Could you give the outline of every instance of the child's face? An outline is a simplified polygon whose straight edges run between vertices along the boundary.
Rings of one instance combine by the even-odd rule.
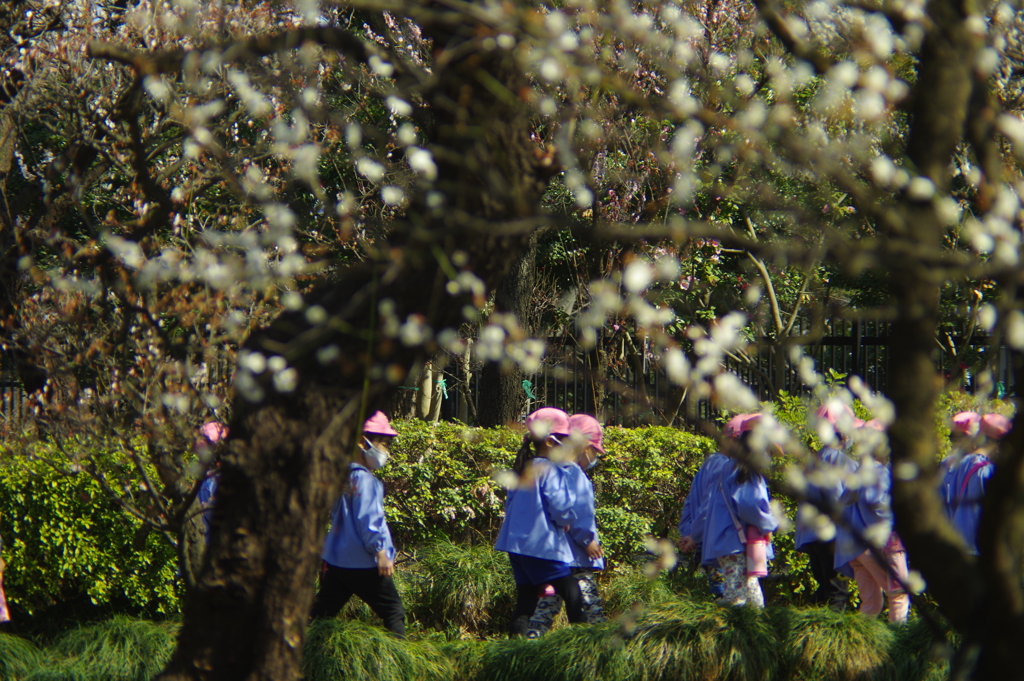
[[[597,450],[590,444],[588,444],[582,448],[578,456],[577,461],[578,465],[586,471],[590,466],[598,457]]]

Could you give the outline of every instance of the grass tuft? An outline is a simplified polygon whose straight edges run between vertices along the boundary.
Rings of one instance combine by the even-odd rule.
[[[622,567],[602,577],[599,586],[606,613],[611,616],[629,611],[636,605],[654,606],[675,599],[672,589],[663,577],[649,579],[640,568]]]
[[[896,628],[894,646],[892,656],[896,669],[896,678],[900,681],[943,681],[949,677],[950,661],[955,649],[959,646],[959,637],[943,622],[939,621],[942,637],[937,640],[931,627],[922,620],[916,619]]]
[[[61,636],[52,647],[53,659],[52,663],[25,677],[30,681],[45,681],[51,679],[61,679],[69,681],[147,681],[155,676],[165,665],[174,649],[177,624],[161,624],[119,616],[107,622],[80,627]]]
[[[480,681],[586,681],[593,679],[612,681],[623,678],[626,667],[624,649],[620,640],[616,640],[617,625],[609,623],[601,625],[563,628],[537,640],[515,639],[491,642],[484,651],[476,678]]]
[[[17,636],[6,634],[0,634],[0,681],[18,681],[26,677],[35,670],[45,666],[48,659],[46,654],[29,641]]]
[[[444,539],[431,544],[420,553],[415,576],[411,578],[409,609],[411,615],[425,627],[443,630],[456,627],[463,636],[496,633],[505,628],[514,606],[515,589],[506,553],[496,552],[488,545],[459,545]]]
[[[636,679],[679,679],[683,681],[729,680],[734,681],[766,681],[774,677],[778,668],[778,639],[765,612],[751,608],[722,608],[709,604],[680,599],[657,607],[638,619],[635,634],[627,644]]]
[[[780,635],[782,646],[782,663],[789,671],[788,678],[810,681],[880,681],[895,679],[893,659],[890,653],[896,640],[894,630],[878,618],[868,618],[856,613],[839,614],[824,608],[801,609],[789,608],[771,609],[771,617]]]
[[[450,657],[446,656],[431,643],[424,641],[402,641],[383,629],[360,622],[331,619],[314,621],[308,630],[303,659],[303,673],[305,681],[337,681],[343,679],[372,679],[376,681],[406,681],[412,679],[419,681],[448,681],[456,676],[456,670]]]

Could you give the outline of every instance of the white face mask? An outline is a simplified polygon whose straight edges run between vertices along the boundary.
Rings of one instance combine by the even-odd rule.
[[[369,469],[375,471],[383,467],[388,462],[389,454],[385,451],[380,449],[371,443],[368,439],[364,438],[366,447],[362,450]]]

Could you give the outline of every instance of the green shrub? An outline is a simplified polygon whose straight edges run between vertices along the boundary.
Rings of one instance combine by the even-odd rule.
[[[83,593],[96,605],[114,605],[152,614],[178,612],[180,586],[176,576],[177,563],[174,548],[157,533],[140,532],[142,523],[126,512],[105,494],[97,482],[85,474],[66,475],[38,458],[0,447],[0,533],[4,540],[4,556],[8,566],[3,579],[12,608],[29,614]]]
[[[386,501],[388,520],[397,544],[403,549],[418,545],[433,537],[442,536],[464,541],[491,543],[496,538],[503,516],[505,493],[492,477],[493,471],[509,468],[521,441],[520,433],[508,428],[479,429],[443,422],[404,421],[394,424],[400,434],[392,449],[392,462],[381,473],[387,489]],[[662,536],[674,528],[691,479],[707,454],[716,449],[712,440],[680,430],[660,427],[627,429],[607,428],[605,443],[608,453],[592,473],[603,543],[611,563],[626,562],[644,550],[643,535],[650,533]]]
[[[605,429],[605,448],[607,452],[593,473],[597,509],[621,509],[650,520],[652,532],[658,536],[667,536],[677,526],[680,512],[693,477],[708,454],[717,450],[716,443],[709,438],[673,428],[651,427],[628,429],[612,427]]]
[[[405,547],[417,545],[433,537],[442,536],[464,541],[493,541],[500,527],[504,506],[504,493],[491,477],[494,469],[510,468],[522,436],[508,428],[479,429],[448,422],[433,423],[414,420],[394,423],[400,435],[391,449],[392,458],[380,474],[387,491],[386,505],[389,524],[397,543]]]

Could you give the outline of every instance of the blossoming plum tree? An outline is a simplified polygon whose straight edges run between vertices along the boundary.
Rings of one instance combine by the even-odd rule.
[[[588,282],[577,325],[582,343],[592,346],[608,319],[632,320],[675,382],[731,411],[759,408],[752,391],[724,368],[724,357],[744,348],[751,316],[788,335],[771,271],[810,274],[824,262],[850,278],[870,272],[885,281],[886,304],[865,312],[893,321],[890,390],[882,397],[850,385],[890,427],[897,527],[946,617],[964,634],[962,658],[979,678],[1022,674],[1011,652],[1024,631],[1023,428],[1010,433],[986,506],[980,557],[972,558],[944,517],[935,488],[937,442],[932,427],[940,382],[932,359],[944,282],[992,281],[992,292],[970,309],[979,325],[1017,350],[1024,347],[1024,320],[1019,301],[1020,178],[1013,160],[1024,135],[1016,94],[1022,20],[1009,3],[896,0],[892,2],[650,2],[482,3],[387,0],[231,6],[145,0],[137,4],[62,4],[61,21],[6,52],[26,83],[2,112],[16,134],[6,161],[3,276],[16,304],[4,308],[4,339],[31,385],[45,433],[69,443],[85,431],[120,440],[139,476],[151,475],[145,505],[121,484],[110,491],[172,532],[188,518],[195,473],[183,455],[195,426],[231,405],[211,540],[188,597],[177,651],[162,678],[296,678],[326,514],[364,414],[384,404],[412,369],[442,351],[464,354],[463,324],[480,324],[477,355],[535,370],[543,350],[507,311],[481,317],[487,299],[541,229],[570,231],[582,244],[663,243]],[[760,281],[708,324],[679,324],[673,307],[652,294],[685,280],[690,239],[744,254]],[[235,360],[233,394],[219,394],[199,377],[225,345]],[[545,212],[542,197],[556,181],[569,211]],[[790,444],[783,428],[764,428],[764,439]],[[821,379],[797,356],[806,383],[821,388]],[[110,481],[118,475],[86,460],[88,472]],[[147,438],[144,448],[130,442],[135,428]]]

